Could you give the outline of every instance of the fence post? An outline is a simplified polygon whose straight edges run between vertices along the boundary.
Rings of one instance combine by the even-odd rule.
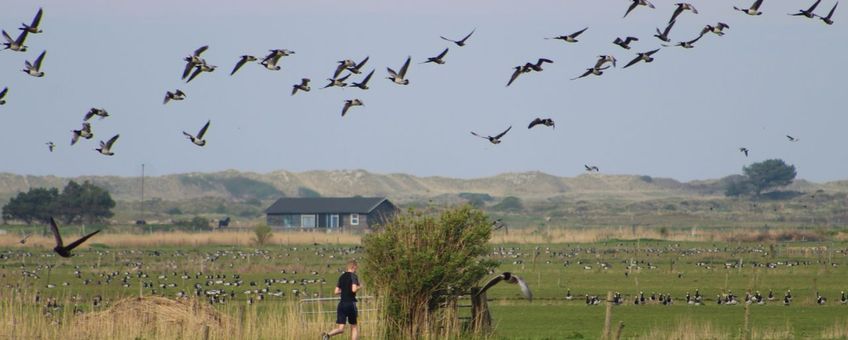
[[[471,291],[471,300],[472,304],[471,319],[472,328],[475,333],[489,333],[491,330],[491,316],[488,307],[486,293],[484,292],[480,292],[480,289],[475,287]]]
[[[605,314],[604,327],[602,337],[602,339],[610,339],[611,335],[611,327],[612,305],[613,293],[610,291],[608,291],[606,299],[606,309]]]

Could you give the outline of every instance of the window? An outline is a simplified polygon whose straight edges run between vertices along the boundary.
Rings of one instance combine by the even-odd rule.
[[[359,214],[355,213],[354,213],[350,215],[350,224],[355,226],[358,225],[359,225]]]
[[[301,227],[304,228],[315,228],[316,224],[316,219],[315,215],[301,215]]]
[[[329,228],[339,228],[339,215],[337,214],[331,214],[333,215],[329,215],[329,222],[328,224]]]

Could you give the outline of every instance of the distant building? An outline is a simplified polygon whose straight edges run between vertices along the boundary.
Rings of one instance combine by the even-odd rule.
[[[280,198],[266,210],[267,224],[276,229],[348,229],[365,230],[383,224],[397,212],[398,208],[385,197],[338,197],[334,198],[324,197],[317,198]]]

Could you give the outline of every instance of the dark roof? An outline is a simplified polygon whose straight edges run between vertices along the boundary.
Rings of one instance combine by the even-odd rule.
[[[280,198],[264,212],[268,214],[293,214],[312,213],[316,214],[325,213],[355,213],[368,214],[385,201],[389,201],[384,197],[321,197],[319,198]]]

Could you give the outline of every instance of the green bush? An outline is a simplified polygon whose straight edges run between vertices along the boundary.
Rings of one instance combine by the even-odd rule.
[[[272,229],[268,225],[263,223],[258,225],[254,229],[254,241],[257,245],[261,246],[267,244],[273,236]]]

